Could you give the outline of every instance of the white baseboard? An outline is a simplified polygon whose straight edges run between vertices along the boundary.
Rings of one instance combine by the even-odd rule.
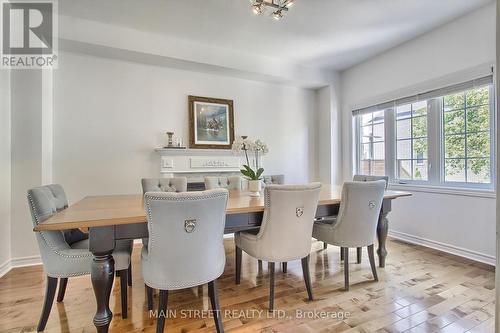
[[[41,265],[42,264],[41,257],[38,255],[35,256],[21,257],[11,259],[11,267],[13,268],[31,266],[37,265]]]
[[[496,258],[493,256],[448,244],[427,239],[405,233],[397,231],[390,230],[388,234],[390,237],[410,243],[420,245],[426,247],[432,248],[437,250],[455,255],[490,265],[495,266],[496,262]]]
[[[38,254],[37,256],[33,256],[23,257],[13,258],[0,265],[0,277],[1,277],[8,273],[11,269],[19,267],[24,267],[28,266],[41,265],[42,263],[41,258]]]
[[[12,267],[11,266],[11,262],[12,261],[8,260],[7,261],[0,265],[0,277],[4,276],[6,274],[10,271]]]

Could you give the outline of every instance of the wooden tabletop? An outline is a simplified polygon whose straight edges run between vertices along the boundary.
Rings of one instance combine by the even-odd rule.
[[[142,223],[146,222],[146,217],[142,195],[139,194],[135,195],[118,195],[96,196],[88,196],[36,226],[33,231],[62,230],[77,228],[88,228],[92,227],[125,224]],[[250,196],[248,191],[230,191],[229,199],[226,210],[227,214],[233,214],[255,212],[260,212],[264,210],[264,200],[263,196],[255,198]],[[340,203],[341,191],[341,186],[333,186],[323,185],[320,196],[319,205],[327,205]],[[383,197],[386,199],[394,199],[399,197],[410,196],[409,192],[394,191],[388,190]]]

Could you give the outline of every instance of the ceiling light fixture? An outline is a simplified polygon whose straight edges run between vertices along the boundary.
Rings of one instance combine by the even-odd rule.
[[[273,17],[274,19],[279,21],[280,20],[284,17],[283,16],[282,10],[278,10],[274,12],[273,13]]]
[[[251,0],[253,13],[257,15],[261,15],[267,13],[267,9],[271,9],[270,16],[279,21],[283,18],[285,14],[294,3],[294,0]]]
[[[254,14],[259,15],[263,14],[263,8],[262,4],[254,4],[252,7]]]

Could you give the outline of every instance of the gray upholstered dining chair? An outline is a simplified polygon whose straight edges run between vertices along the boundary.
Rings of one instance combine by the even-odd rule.
[[[44,231],[35,233],[45,272],[47,276],[45,298],[42,313],[36,331],[44,331],[49,316],[59,279],[58,303],[63,301],[67,284],[68,278],[78,276],[90,274],[93,256],[89,249],[89,241],[87,236],[77,229],[64,232],[58,231]],[[32,215],[33,225],[35,226],[68,207],[68,202],[63,187],[57,184],[53,184],[30,189],[27,194],[29,207]],[[115,269],[120,272],[121,286],[122,318],[127,318],[127,282],[128,276],[127,272],[131,264],[132,241],[118,241],[113,255],[115,263]]]
[[[143,193],[156,191],[167,192],[187,192],[187,177],[171,177],[169,178],[144,178],[141,180]]]
[[[205,185],[205,189],[208,190],[219,188],[224,188],[230,190],[240,190],[244,187],[242,185],[243,181],[242,177],[238,176],[230,176],[228,177],[205,177],[204,179]]]
[[[389,177],[387,176],[365,175],[359,174],[357,174],[353,176],[353,181],[363,182],[372,181],[383,180],[386,182],[385,189],[387,189],[389,181]],[[357,248],[357,263],[360,264],[362,259],[362,248]],[[340,254],[341,260],[344,260],[344,252],[341,248]],[[327,249],[327,243],[324,243],[323,249]]]
[[[236,284],[240,284],[242,251],[257,259],[269,262],[270,272],[270,287],[269,310],[274,310],[274,274],[275,262],[286,262],[300,259],[302,263],[302,269],[309,300],[313,300],[309,271],[309,257],[311,246],[311,237],[314,217],[316,213],[321,186],[320,182],[306,185],[270,185],[265,188],[265,207],[262,224],[258,233],[246,232],[239,232],[235,233],[236,257]]]
[[[314,223],[313,233],[313,237],[326,243],[341,247],[344,257],[344,267],[345,289],[349,291],[349,263],[348,254],[349,248],[359,248],[367,246],[368,250],[370,264],[375,281],[378,281],[374,256],[374,245],[379,215],[381,209],[385,187],[385,181],[379,180],[380,181],[360,182],[345,182],[342,189],[342,194],[340,207],[338,216],[331,223],[319,222]]]
[[[353,181],[365,182],[370,181],[384,180],[386,182],[385,189],[387,189],[389,181],[389,177],[388,176],[384,176],[366,175],[357,174],[353,176]],[[362,248],[358,247],[357,250],[357,263],[360,264],[362,260]],[[344,260],[344,252],[341,248],[340,254],[341,260]],[[327,243],[324,243],[324,249],[328,248],[327,247]]]
[[[223,274],[225,263],[225,253],[223,241],[228,193],[227,189],[216,189],[205,191],[180,193],[166,192],[147,192],[144,199],[148,223],[149,239],[149,245],[142,248],[142,270],[145,283],[148,289],[160,289],[158,313],[167,313],[168,291],[189,288],[202,285],[207,283],[217,332],[223,332],[216,286],[216,279]],[[163,332],[165,324],[165,316],[160,315],[157,324],[157,332]],[[148,292],[148,308],[152,311],[152,293]]]

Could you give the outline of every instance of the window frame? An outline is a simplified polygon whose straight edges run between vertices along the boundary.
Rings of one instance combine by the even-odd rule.
[[[449,94],[444,94],[443,96],[426,99],[427,103],[427,151],[428,173],[427,180],[398,179],[397,160],[396,114],[397,106],[396,100],[392,107],[387,107],[383,109],[384,113],[385,148],[385,172],[388,176],[392,185],[430,187],[439,188],[460,189],[477,191],[482,190],[490,192],[495,191],[495,187],[497,172],[495,163],[496,159],[495,153],[497,144],[496,135],[497,131],[496,124],[496,106],[495,83],[490,83],[483,85],[479,85],[469,89],[464,89],[463,92],[473,89],[478,89],[485,86],[489,86],[489,111],[490,121],[489,128],[490,150],[489,160],[490,162],[490,183],[479,183],[446,181],[445,174],[445,151],[444,147],[445,143],[444,126],[444,111],[442,103],[443,97]],[[355,172],[361,172],[361,122],[362,114],[359,114],[354,117],[355,121],[355,141],[356,149]],[[411,104],[417,101],[409,101],[405,103],[399,105]],[[370,112],[377,112],[382,110],[376,109]],[[465,117],[467,111],[465,107]]]
[[[429,101],[431,100],[426,100],[426,115],[422,115],[416,116],[413,115],[413,104],[418,102],[418,101],[397,105],[393,108],[392,108],[394,116],[394,122],[392,123],[394,127],[395,137],[395,152],[393,180],[401,184],[407,184],[411,183],[416,184],[429,184],[429,178],[430,163],[429,148],[430,147],[429,140],[429,112],[430,114]],[[427,180],[423,180],[413,179],[413,161],[419,160],[413,157],[413,140],[423,139],[424,138],[427,140],[427,158],[423,159],[427,161]],[[408,138],[398,139],[397,136],[397,108],[410,104],[410,115],[408,119],[410,120],[410,135]],[[427,136],[425,137],[413,137],[413,118],[426,117],[427,131]],[[398,178],[398,160],[410,161],[412,175],[412,179],[402,179]],[[398,152],[397,145],[398,141],[403,141],[408,139],[410,142],[410,149],[411,159],[398,159]]]
[[[450,188],[462,188],[485,189],[493,190],[495,188],[496,178],[495,151],[496,153],[496,109],[495,88],[495,84],[489,84],[489,118],[489,127],[490,151],[489,157],[490,165],[490,183],[457,182],[453,181],[446,181],[445,170],[445,162],[446,158],[445,156],[444,109],[442,103],[441,98],[438,99],[440,103],[438,113],[439,111],[439,134],[442,139],[440,143],[440,181],[443,186]],[[467,156],[467,140],[465,146],[466,154],[464,158],[465,160],[469,159]],[[465,105],[464,110],[465,114],[464,115],[466,120],[467,117],[467,108]],[[467,130],[463,133],[466,138],[469,133]],[[482,88],[480,87],[475,87],[475,89]]]
[[[356,170],[361,170],[361,165],[363,161],[373,161],[376,159],[371,159],[367,160],[362,158],[362,153],[363,151],[362,146],[368,143],[364,143],[361,137],[363,132],[361,128],[369,126],[367,125],[363,126],[361,122],[362,116],[361,114],[359,117],[355,117],[355,130],[356,158],[355,162],[356,164]],[[383,123],[384,129],[384,139],[380,141],[376,141],[372,142],[373,144],[378,143],[384,143],[384,169],[387,174],[387,134],[386,117],[388,113],[384,112],[384,119]],[[373,113],[379,112],[381,111],[374,111],[367,114],[372,114],[372,121],[371,126],[373,131],[374,126],[373,119]],[[371,152],[372,156],[374,153],[372,150]]]

